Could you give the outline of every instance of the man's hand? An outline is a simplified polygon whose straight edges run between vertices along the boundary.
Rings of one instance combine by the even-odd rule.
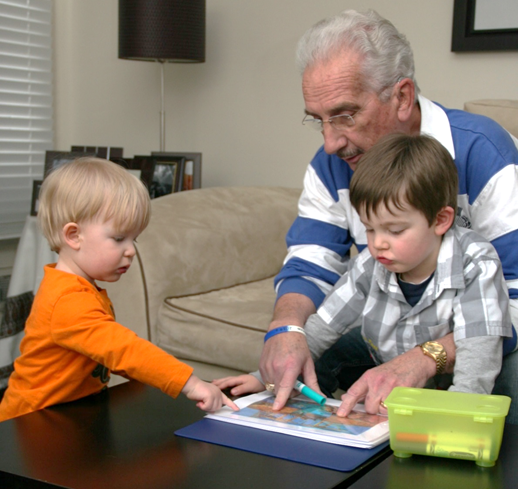
[[[313,362],[304,335],[292,332],[277,335],[269,339],[264,346],[260,364],[261,375],[264,382],[275,384],[276,398],[273,407],[274,410],[281,410],[290,396],[298,376],[302,373],[305,382],[308,387],[320,392],[318,385]]]
[[[424,355],[418,346],[399,356],[364,373],[360,379],[354,383],[342,397],[342,403],[337,412],[337,416],[347,416],[357,403],[363,400],[366,412],[371,414],[386,413],[385,409],[380,407],[380,402],[386,399],[394,387],[398,386],[415,387],[424,387],[428,379],[434,376],[436,372],[436,365],[434,360]]]
[[[415,347],[390,361],[369,370],[362,375],[359,380],[354,383],[342,397],[342,403],[337,412],[337,416],[347,416],[354,407],[357,402],[363,401],[367,413],[374,414],[387,412],[384,408],[380,408],[380,402],[385,400],[395,386],[416,387],[423,387],[429,379],[435,376],[437,367],[433,359],[425,355],[419,347]],[[437,341],[444,346],[447,356],[447,361],[444,373],[453,373],[455,361],[455,344],[452,332]]]
[[[275,384],[276,399],[273,406],[273,410],[280,410],[285,404],[291,393],[297,377],[302,373],[304,381],[308,387],[320,392],[318,385],[313,362],[307,344],[305,336],[297,332],[288,332],[276,335],[267,340],[263,348],[260,363],[260,369],[263,382]],[[283,296],[277,301],[274,313],[274,317],[269,329],[287,325],[293,325],[303,327],[309,315],[315,312],[315,306],[309,298],[299,294],[290,293]]]

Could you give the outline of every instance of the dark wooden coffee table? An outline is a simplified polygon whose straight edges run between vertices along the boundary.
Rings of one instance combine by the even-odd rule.
[[[133,381],[112,388],[101,394],[58,406],[0,423],[0,488],[39,488],[57,487],[77,489],[119,489],[206,488],[287,489],[348,487],[366,474],[391,453],[388,448],[352,472],[340,472],[292,462],[174,436],[176,430],[200,420],[205,414],[183,396],[175,400],[157,390]]]

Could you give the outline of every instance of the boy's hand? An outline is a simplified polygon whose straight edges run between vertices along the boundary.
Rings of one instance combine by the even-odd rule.
[[[215,379],[212,383],[222,390],[224,389],[231,388],[230,392],[233,396],[237,396],[249,393],[254,393],[263,391],[265,388],[263,384],[255,377],[249,374],[243,374],[245,375],[227,377],[219,379]]]
[[[181,392],[189,399],[197,402],[196,406],[204,411],[213,412],[219,409],[225,404],[235,411],[239,410],[238,406],[225,395],[221,391],[217,386],[203,381],[194,375],[191,375]]]

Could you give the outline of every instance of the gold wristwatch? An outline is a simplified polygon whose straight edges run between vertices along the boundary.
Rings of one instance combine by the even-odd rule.
[[[435,360],[436,364],[436,374],[441,374],[444,372],[446,365],[447,355],[445,350],[443,346],[437,342],[433,341],[429,341],[419,345],[424,354],[430,357]]]

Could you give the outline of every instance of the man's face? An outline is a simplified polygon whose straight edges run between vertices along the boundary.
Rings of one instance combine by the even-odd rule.
[[[387,102],[382,102],[377,94],[371,91],[365,91],[365,85],[362,81],[361,69],[362,65],[359,56],[352,53],[345,59],[336,57],[328,61],[318,63],[304,71],[302,86],[306,113],[317,119],[326,120],[335,115],[348,114],[352,116],[355,122],[354,126],[341,130],[337,130],[328,123],[323,124],[324,148],[327,154],[336,154],[350,165],[354,171],[358,162],[366,151],[372,147],[378,139],[385,135],[401,130],[398,118],[398,102],[395,89],[393,89]]]

